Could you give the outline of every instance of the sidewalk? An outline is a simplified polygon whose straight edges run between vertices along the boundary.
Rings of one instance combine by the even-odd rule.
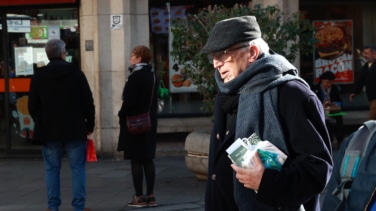
[[[131,176],[130,165],[129,161],[121,160],[100,160],[95,163],[87,163],[87,207],[89,207],[94,211],[117,211],[136,210],[159,211],[170,211],[181,210],[200,211],[204,210],[205,181],[200,181],[196,179],[195,175],[186,168],[185,163],[184,155],[178,155],[176,156],[170,156],[158,157],[155,159],[156,171],[155,195],[159,206],[151,208],[131,208],[127,206],[127,201],[129,201],[134,193]],[[2,159],[0,162],[0,179],[1,183],[0,196],[0,211],[45,211],[47,207],[46,193],[45,189],[43,160],[39,159],[9,159],[11,160]],[[59,211],[71,211],[73,210],[70,204],[71,198],[71,180],[68,161],[64,158],[61,174],[61,184],[62,204]]]
[[[197,180],[194,174],[186,168],[184,153],[184,141],[167,141],[157,142],[157,156],[155,160],[156,171],[155,194],[158,205],[157,207],[143,208],[131,208],[127,206],[127,202],[131,199],[134,192],[131,175],[130,166],[130,162],[119,158],[115,159],[101,159],[94,163],[87,163],[87,207],[89,207],[94,211],[125,211],[129,210],[154,211],[179,211],[183,210],[192,211],[204,211],[204,206],[205,186],[206,182]],[[46,193],[44,179],[44,166],[42,158],[20,158],[18,159],[0,159],[0,211],[45,211],[47,207]],[[62,204],[59,211],[71,211],[73,210],[70,204],[71,198],[71,179],[69,165],[66,159],[63,160],[61,175],[61,186]],[[174,140],[176,137],[169,137]],[[163,136],[163,140],[168,138]],[[338,151],[334,150],[334,155]]]

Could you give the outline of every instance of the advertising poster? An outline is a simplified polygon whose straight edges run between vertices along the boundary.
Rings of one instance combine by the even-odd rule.
[[[60,27],[58,26],[49,26],[48,29],[48,39],[60,39]]]
[[[175,19],[180,18],[185,18],[185,14],[186,8],[185,6],[170,6],[172,7],[167,7],[163,9],[159,8],[151,8],[150,11],[150,19],[152,31],[157,34],[168,34],[169,32],[170,22]]]
[[[46,53],[44,48],[33,48],[33,63],[36,63],[37,65],[37,67],[41,67],[47,65],[49,62],[49,60]]]
[[[320,75],[326,71],[332,71],[336,76],[334,83],[343,84],[353,83],[354,79],[354,63],[353,40],[352,41],[353,33],[353,24],[351,20],[332,20],[328,21],[314,21],[313,23],[315,30],[315,37],[317,41],[314,47],[314,77],[315,83],[318,83]]]
[[[179,64],[177,60],[172,56],[170,54],[169,59],[169,82],[170,92],[173,93],[180,93],[197,92],[197,85],[193,84],[193,83],[192,79],[188,76],[184,67],[184,64]],[[172,21],[173,20],[177,18],[185,18],[185,10],[186,10],[184,6],[174,6],[169,9],[171,16],[170,16]],[[173,35],[171,32],[170,27],[167,27],[169,35],[169,48],[171,52],[172,50],[172,45]]]
[[[31,47],[16,47],[14,48],[15,56],[15,72],[16,76],[20,76],[33,75],[33,48]]]
[[[31,26],[30,38],[35,39],[48,39],[48,27],[46,26]]]

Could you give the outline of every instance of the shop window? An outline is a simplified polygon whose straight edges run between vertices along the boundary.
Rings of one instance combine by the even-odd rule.
[[[170,43],[172,36],[170,29],[172,21],[177,18],[185,18],[185,15],[188,9],[193,6],[185,5],[181,6],[176,6],[156,8],[152,7],[150,9],[150,16],[151,30],[153,39],[152,46],[154,53],[154,66],[160,79],[160,83],[169,90],[170,96],[159,101],[162,101],[159,113],[159,117],[170,116],[192,116],[199,115],[197,116],[210,115],[205,110],[202,96],[198,93],[197,88],[185,70],[183,64],[179,64],[170,54],[171,48]]]
[[[348,110],[368,109],[368,100],[363,90],[355,99],[352,103],[349,100],[349,94],[353,91],[354,85],[358,81],[361,64],[359,59],[361,55],[358,52],[362,51],[364,45],[376,43],[374,33],[371,33],[370,29],[373,30],[373,24],[376,19],[376,15],[371,11],[374,11],[376,4],[372,1],[364,1],[361,3],[348,3],[344,2],[338,3],[334,1],[317,1],[305,0],[300,2],[300,10],[306,18],[314,22],[325,23],[329,23],[350,22],[352,25],[352,30],[346,35],[351,41],[351,46],[347,47],[346,51],[348,54],[353,56],[352,62],[353,80],[345,83],[336,83],[341,89],[341,94],[343,102],[343,109]],[[312,85],[318,81],[314,71],[315,66],[314,61],[315,56],[313,50],[310,56],[301,56],[301,75],[306,81]]]
[[[10,119],[9,126],[10,130],[11,144],[12,149],[20,149],[32,147],[30,140],[33,135],[34,123],[29,113],[27,108],[29,87],[31,79],[40,67],[47,65],[49,61],[45,52],[44,47],[47,41],[52,38],[65,40],[66,46],[67,54],[66,61],[80,65],[79,39],[78,10],[75,8],[43,9],[8,9],[6,14],[8,46],[3,46],[3,42],[0,43],[0,49],[7,48],[7,56],[3,55],[3,51],[0,52],[0,59],[2,64],[0,78],[0,117],[4,117],[4,113],[8,112]],[[0,132],[0,144],[0,148],[4,147],[6,141],[5,132]],[[0,131],[5,127],[6,122],[4,118],[0,118]],[[5,106],[5,97],[8,97],[8,106]],[[8,89],[5,89],[5,84],[9,84]],[[0,29],[2,32],[2,25],[0,25]],[[8,57],[8,61],[3,60]]]

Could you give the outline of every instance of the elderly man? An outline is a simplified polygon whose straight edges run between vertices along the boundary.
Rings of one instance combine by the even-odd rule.
[[[272,210],[319,210],[319,195],[324,189],[331,174],[332,163],[330,139],[325,124],[325,118],[322,104],[304,80],[298,76],[298,70],[283,57],[273,52],[262,38],[259,26],[254,16],[244,16],[219,21],[214,27],[206,43],[201,52],[208,54],[215,69],[215,77],[219,90],[215,104],[215,117],[211,140],[209,163],[209,172],[206,195],[206,210],[221,210],[220,206],[227,206],[229,210],[235,210],[231,203],[235,201],[238,209],[246,211],[253,210],[267,211]],[[257,152],[254,157],[255,168],[249,169],[242,168],[230,163],[225,150],[235,139],[248,137],[254,133],[258,134],[261,139],[269,141],[285,153],[288,157],[280,170],[270,169],[264,167]],[[231,191],[233,187],[234,196]]]

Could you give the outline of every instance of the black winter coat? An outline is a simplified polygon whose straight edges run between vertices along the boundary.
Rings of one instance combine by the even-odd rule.
[[[88,132],[92,132],[94,128],[95,114],[94,100],[87,80],[83,72],[78,67],[60,59],[56,59],[49,62],[47,66],[42,67],[39,72],[34,75],[31,81],[30,88],[28,106],[29,111],[35,123],[33,141],[35,143],[42,143],[57,141],[86,141]]]
[[[370,66],[372,67],[368,67],[368,63],[365,63],[361,69],[360,75],[358,80],[355,86],[353,93],[358,94],[362,91],[363,86],[365,86],[367,98],[368,98],[368,101],[371,101],[376,99],[376,62],[375,62]]]
[[[215,105],[215,123],[212,130],[210,141],[208,172],[208,178],[206,188],[205,211],[237,211],[238,209],[234,197],[233,175],[233,171],[231,167],[231,161],[227,155],[226,149],[234,142],[235,134],[235,124],[231,124],[230,128],[226,128],[227,116],[220,104],[221,92],[216,96]]]
[[[315,211],[319,210],[319,194],[325,187],[326,181],[321,178],[330,178],[332,163],[330,141],[324,122],[324,117],[316,114],[323,114],[322,105],[317,99],[314,93],[302,88],[299,82],[291,81],[282,86],[279,91],[279,100],[278,105],[282,128],[288,141],[286,144],[289,149],[290,154],[284,165],[283,176],[277,170],[266,169],[264,173],[256,200],[271,207],[277,211],[279,206],[287,209],[285,210],[294,210],[289,208],[301,203],[293,199],[303,200],[309,196],[314,196],[305,201],[304,205],[307,211]],[[211,137],[208,176],[206,195],[206,211],[226,210],[226,208],[221,208],[227,206],[227,210],[236,210],[232,203],[234,199],[233,180],[233,171],[230,165],[230,159],[227,157],[226,148],[234,142],[234,135],[235,129],[226,130],[226,116],[220,106],[217,95],[215,107],[215,116],[213,129]],[[296,178],[292,180],[289,178]]]
[[[122,106],[118,114],[119,118],[120,130],[117,151],[124,151],[124,159],[151,159],[155,158],[156,146],[157,122],[157,93],[158,81],[150,65],[146,65],[142,67],[142,69],[133,71],[130,75],[123,91],[123,101]],[[150,110],[150,115],[152,126],[151,131],[145,134],[137,135],[132,135],[128,133],[126,122],[126,117],[136,115],[147,112],[149,109],[150,99],[153,94]]]

